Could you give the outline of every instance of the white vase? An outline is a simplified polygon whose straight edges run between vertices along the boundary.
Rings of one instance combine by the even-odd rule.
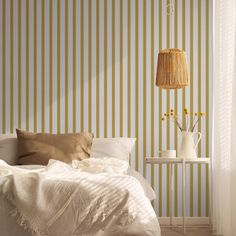
[[[182,141],[180,151],[180,158],[189,159],[193,158],[197,158],[196,151],[197,146],[200,140],[201,140],[202,134],[199,132],[194,132],[182,131]],[[194,140],[194,135],[199,135],[198,139],[195,145]]]

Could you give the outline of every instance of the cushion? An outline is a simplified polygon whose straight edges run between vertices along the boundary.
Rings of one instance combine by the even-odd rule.
[[[107,157],[111,157],[127,161],[129,161],[129,157],[132,150],[134,146],[136,139],[134,138],[124,138],[120,137],[118,138],[94,138],[93,141],[92,149],[91,153],[91,157],[100,158]]]
[[[17,164],[17,139],[15,134],[1,134],[0,137],[0,159],[4,160],[6,162],[11,165]]]
[[[63,134],[35,133],[24,131],[17,129],[18,145],[18,160],[19,164],[28,165],[37,164],[42,165],[46,165],[50,159],[54,159],[69,163],[73,160],[81,160],[89,157],[90,155],[93,137],[93,133],[87,133],[83,132],[79,133]]]

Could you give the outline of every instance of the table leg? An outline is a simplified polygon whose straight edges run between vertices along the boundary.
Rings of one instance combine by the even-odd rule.
[[[212,206],[213,202],[212,197],[212,167],[211,160],[207,166],[208,168],[208,173],[209,189],[209,225],[211,228],[212,224]]]
[[[184,161],[183,160],[182,169],[182,208],[183,224],[183,229],[185,235],[185,225],[186,221],[185,223],[186,211],[186,165]]]
[[[173,202],[173,167],[171,163],[170,166],[171,170],[170,185],[170,226],[174,225],[173,224],[173,204],[172,206]]]

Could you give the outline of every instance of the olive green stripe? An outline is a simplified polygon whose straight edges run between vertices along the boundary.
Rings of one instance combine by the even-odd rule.
[[[10,80],[10,130],[12,134],[14,131],[14,62],[13,58],[14,54],[14,46],[13,42],[14,36],[14,4],[13,0],[11,0],[10,3],[10,36],[11,34],[10,43]]]
[[[37,1],[35,0],[34,3],[34,132],[37,132]]]
[[[80,78],[81,82],[80,97],[81,113],[80,117],[81,121],[81,131],[84,131],[84,0],[81,0],[80,11]]]
[[[68,131],[68,0],[65,0],[65,133],[69,132]]]
[[[153,158],[154,154],[154,87],[155,89],[154,80],[154,29],[154,0],[152,0],[151,3],[151,155]],[[155,179],[154,172],[154,167],[155,166],[151,165],[151,185],[153,189],[154,187],[154,177]]]
[[[44,63],[45,57],[45,31],[44,27],[45,17],[45,2],[46,1],[42,0],[41,4],[42,9],[41,10],[41,44],[42,42],[41,49],[41,72],[42,70],[41,79],[41,116],[41,124],[42,132],[46,131],[45,130],[45,89],[45,61]]]
[[[128,125],[127,129],[128,137],[131,137],[131,16],[130,18],[131,12],[131,0],[127,0],[127,45],[128,43],[127,50],[127,102],[127,121]],[[129,160],[129,165],[131,165],[131,157]]]
[[[104,0],[104,137],[107,137],[107,103],[107,72],[108,68],[107,57],[107,0]]]
[[[60,52],[60,41],[61,43],[60,34],[60,1],[61,0],[57,1],[57,133],[60,133],[60,79],[60,61],[61,57]]]
[[[192,128],[193,120],[192,121],[193,113],[193,100],[194,96],[193,92],[193,79],[194,81],[193,74],[193,64],[194,66],[193,55],[193,1],[190,1],[190,78],[191,82],[190,87],[190,124]],[[193,216],[193,165],[190,165],[190,216]]]
[[[53,131],[53,3],[54,2],[50,1],[49,10],[50,14],[49,15],[49,76],[50,74],[49,83],[49,103],[50,101],[49,108],[49,129],[51,134]]]
[[[146,154],[146,121],[147,123],[146,116],[146,111],[147,113],[146,106],[146,98],[147,94],[146,91],[147,87],[146,85],[147,81],[146,74],[146,59],[147,61],[146,52],[146,0],[144,0],[143,5],[143,176],[146,177],[146,164],[145,160]]]
[[[127,7],[127,19],[128,23],[127,30],[127,39],[128,43],[127,48],[128,52],[127,53],[127,82],[127,98],[128,102],[127,106],[128,122],[128,137],[131,137],[131,0],[128,0]]]
[[[120,135],[122,138],[123,134],[123,0],[120,0]]]
[[[154,1],[152,0],[151,3],[151,156],[154,157]],[[154,165],[151,165],[151,185],[154,190],[155,179],[154,172]],[[152,205],[154,208],[154,201],[152,201]]]
[[[115,1],[112,1],[112,135],[114,138],[115,134],[115,101],[115,68],[115,35]]]
[[[96,136],[99,137],[100,135],[99,125],[100,123],[100,87],[99,83],[100,79],[100,59],[99,61],[100,56],[100,52],[99,48],[100,46],[99,31],[99,17],[100,19],[99,12],[99,5],[100,1],[98,0],[96,2]]]
[[[201,111],[201,0],[198,0],[198,111]],[[201,214],[201,176],[201,165],[198,165],[198,215],[200,218]],[[201,157],[201,140],[198,145],[198,156]],[[198,125],[198,131],[201,132],[201,120],[200,118]]]
[[[26,105],[26,129],[28,132],[29,128],[29,0],[26,0],[26,36],[25,34],[26,39],[25,43],[26,51],[26,101],[25,99]]]
[[[92,105],[92,3],[91,1],[93,0],[89,0],[88,3],[88,126],[89,132],[91,132],[92,126]]]
[[[209,0],[206,0],[206,156],[209,157]],[[208,165],[206,165],[206,215],[208,218],[209,214],[209,174]]]
[[[159,150],[162,150],[162,123],[161,119],[162,115],[162,89],[159,89]],[[162,165],[159,165],[159,215],[161,218],[162,214]],[[159,51],[162,50],[162,1],[159,1]]]
[[[2,133],[6,133],[6,0],[2,0]]]
[[[138,95],[139,88],[138,84],[139,78],[139,71],[138,73],[139,65],[139,25],[138,20],[139,15],[138,12],[139,8],[138,1],[136,1],[135,10],[135,26],[136,24],[135,35],[136,38],[135,43],[136,41],[135,48],[136,53],[135,58],[135,82],[135,93],[136,97],[135,106],[135,117],[136,115],[135,124],[135,129],[136,137],[137,141],[135,147],[136,148],[135,155],[136,153],[135,169],[138,170],[139,168],[139,152],[138,154],[139,148],[139,128],[138,130],[139,122],[139,101],[138,103],[139,97],[139,93]]]
[[[76,52],[77,48],[76,41],[76,25],[77,27],[76,20],[76,0],[73,0],[73,132],[76,132],[76,66],[77,62],[76,57]]]
[[[21,0],[19,0],[18,3],[18,128],[21,128],[21,92],[22,80],[22,76],[21,57],[21,46],[22,41],[21,36]]]

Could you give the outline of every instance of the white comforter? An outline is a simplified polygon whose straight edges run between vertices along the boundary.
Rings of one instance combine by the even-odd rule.
[[[160,228],[155,214],[149,201],[145,195],[140,183],[134,178],[126,174],[128,170],[128,166],[125,162],[111,158],[97,159],[90,158],[81,162],[77,162],[73,163],[72,167],[62,162],[51,160],[45,169],[37,170],[22,170],[16,167],[9,166],[4,162],[0,160],[0,195],[4,197],[10,201],[13,207],[11,214],[15,215],[18,219],[18,223],[38,235],[62,236],[91,235],[123,236],[128,235],[160,235]]]

